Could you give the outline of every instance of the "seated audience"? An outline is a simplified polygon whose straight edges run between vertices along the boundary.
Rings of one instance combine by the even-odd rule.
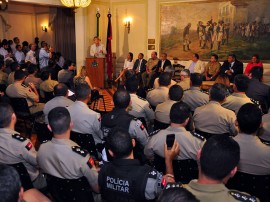
[[[234,81],[234,77],[238,74],[243,74],[243,63],[239,61],[236,59],[236,55],[232,54],[229,54],[228,57],[229,58],[225,61],[224,62],[220,69],[220,74],[224,74],[228,76],[231,83],[232,82]]]
[[[170,73],[166,72],[162,73],[161,74],[159,77],[159,87],[148,92],[146,98],[151,105],[152,106],[156,107],[159,104],[167,100],[168,98],[169,86],[171,82],[171,77]]]
[[[218,134],[222,134],[235,135],[237,132],[235,125],[236,116],[234,112],[225,108],[220,105],[225,101],[226,97],[227,90],[225,86],[221,84],[215,84],[210,88],[209,93],[209,98],[210,102],[207,104],[203,106],[196,108],[194,112],[193,118],[195,126],[197,132],[202,134],[203,133]]]
[[[7,49],[8,49],[8,41],[5,39],[4,38],[0,44],[0,56],[1,54],[4,58],[4,61],[8,61],[9,60],[13,61],[12,57],[12,53],[9,53]]]
[[[241,106],[247,103],[252,103],[252,102],[249,97],[247,97],[245,92],[247,91],[249,84],[249,78],[245,75],[244,75],[238,74],[240,75],[236,75],[234,79],[233,90],[234,91],[230,96],[226,97],[225,103],[224,101],[222,104],[222,106],[235,112],[236,115]]]
[[[131,137],[129,133],[125,130],[117,128],[108,134],[107,141],[108,147],[110,155],[113,157],[113,161],[108,163],[101,167],[99,174],[98,180],[102,197],[104,199],[111,202],[128,201],[143,201],[155,199],[161,191],[164,183],[174,181],[173,176],[172,160],[179,152],[179,145],[175,142],[171,150],[168,150],[166,146],[162,145],[162,149],[165,153],[166,163],[166,175],[162,176],[159,172],[147,165],[140,165],[139,161],[134,158],[133,149],[136,143]]]
[[[115,81],[116,82],[120,79],[124,80],[126,79],[122,77],[124,76],[126,71],[128,70],[132,70],[134,65],[133,58],[133,53],[129,52],[127,56],[127,57],[124,62],[124,66],[118,77]]]
[[[0,84],[3,84],[7,86],[8,84],[8,75],[9,74],[5,73],[5,66],[4,61],[0,61]]]
[[[197,160],[197,153],[202,147],[204,143],[204,138],[196,133],[191,133],[185,129],[185,127],[189,121],[189,119],[191,112],[189,106],[185,103],[181,102],[177,102],[171,107],[170,114],[170,118],[171,122],[170,126],[166,129],[162,130],[152,133],[148,143],[147,144],[144,149],[144,154],[148,159],[153,160],[154,158],[154,153],[164,158],[164,151],[163,146],[166,142],[166,138],[167,134],[175,134],[175,141],[179,143],[181,150],[180,154],[174,157],[178,160],[190,159]]]
[[[262,106],[262,109],[264,113],[268,113],[267,112],[270,106],[270,86],[267,85],[261,82],[262,80],[263,73],[263,69],[260,67],[253,67],[250,73],[250,77],[251,77],[250,81],[249,86],[246,92],[247,96],[257,101],[259,101]]]
[[[173,85],[169,90],[169,96],[168,94],[169,99],[162,103],[157,105],[156,109],[155,110],[155,119],[160,122],[167,124],[169,124],[171,123],[170,118],[170,111],[173,104],[177,102],[181,101],[183,94],[184,93],[182,88],[178,85]]]
[[[93,89],[93,87],[88,76],[87,75],[87,70],[85,66],[82,66],[80,71],[74,78],[74,82],[75,88],[78,84],[79,85],[83,83],[85,83],[89,85],[90,89]]]
[[[169,66],[165,67],[164,73],[165,72],[167,72],[171,74],[171,77],[173,77],[174,72],[174,68],[172,66]],[[159,78],[157,78],[154,80],[154,84],[153,88],[158,88],[159,86]],[[177,83],[175,81],[171,79],[171,85],[170,83],[169,88]]]
[[[58,107],[68,107],[74,103],[72,100],[68,99],[68,89],[66,85],[62,83],[58,83],[54,88],[54,95],[55,97],[46,103],[43,111],[45,116],[45,123],[48,123],[48,119],[47,117],[49,113],[53,108]]]
[[[43,98],[44,98],[44,92],[53,92],[54,88],[58,83],[57,81],[51,79],[51,73],[50,75],[49,71],[42,71],[41,76],[42,82],[40,84],[40,93]]]
[[[143,74],[142,72],[142,79],[144,88],[148,88],[149,87],[149,83],[151,79],[152,76],[155,72],[152,71],[152,69],[155,69],[159,61],[158,57],[157,56],[157,52],[153,51],[151,54],[151,58],[147,61],[146,66],[146,70]]]
[[[126,90],[118,90],[114,93],[113,97],[114,109],[110,112],[106,114],[102,117],[101,123],[101,127],[103,131],[103,135],[106,137],[111,130],[116,127],[119,127],[123,129],[130,134],[132,138],[135,138],[143,147],[148,141],[148,133],[144,126],[142,122],[134,117],[135,116],[129,115],[127,111],[131,103],[130,100],[131,100],[130,95]]]
[[[9,104],[0,103],[0,154],[1,152],[0,159],[0,163],[7,164],[12,164],[23,163],[28,172],[35,188],[42,188],[46,186],[46,181],[42,174],[39,171],[37,162],[36,157],[36,151],[33,145],[30,140],[22,136],[15,130],[15,126],[17,119],[15,114],[12,108]]]
[[[187,66],[186,64],[185,69],[188,69],[191,74],[194,73],[198,73],[203,74],[205,70],[205,65],[203,61],[199,60],[199,55],[196,53],[195,52],[192,56],[192,59],[188,61]]]
[[[191,75],[189,70],[187,69],[183,69],[180,73],[180,82],[177,83],[177,85],[180,85],[184,91],[188,90],[190,87],[190,75]]]
[[[35,53],[36,49],[36,44],[32,43],[34,44],[30,44],[30,48],[31,48],[27,53],[25,59],[25,63],[30,63],[35,65],[37,64],[36,51]]]
[[[250,74],[253,67],[259,67],[263,69],[263,64],[260,60],[259,55],[255,54],[254,54],[251,59],[251,60],[247,65],[244,72],[245,75],[249,76],[249,74]]]
[[[138,59],[135,60],[134,64],[133,69],[136,73],[137,76],[139,80],[139,84],[141,84],[142,80],[142,75],[146,70],[146,65],[147,61],[144,59],[144,55],[143,53],[139,53],[138,55]]]
[[[242,106],[239,111],[237,115],[237,119],[236,124],[239,129],[239,134],[233,138],[240,146],[240,160],[238,168],[239,171],[255,175],[270,175],[270,149],[269,145],[266,145],[260,141],[256,134],[257,134],[258,130],[262,125],[262,117],[261,110],[254,104],[249,103]]]
[[[60,52],[56,52],[55,56],[56,54],[55,59],[56,61],[58,66],[62,68],[64,64],[65,60],[63,56],[62,56]]]
[[[64,64],[63,69],[58,72],[58,82],[61,83],[65,83],[70,89],[73,85],[73,82],[74,74],[73,70],[77,69],[76,68],[73,63],[69,60],[66,60]]]
[[[101,130],[101,115],[98,113],[90,109],[87,104],[90,101],[91,97],[91,90],[88,84],[84,83],[86,84],[81,84],[75,87],[75,94],[77,99],[73,104],[68,107],[68,110],[70,114],[72,123],[73,123],[73,127],[72,130],[79,133],[86,134],[92,134],[96,144],[101,143],[102,143],[103,138],[103,134]]]
[[[12,62],[14,63],[10,64],[11,73],[8,75],[8,85],[13,84],[15,80],[14,81],[14,77],[15,71],[20,69],[20,67],[18,63],[16,62]]]
[[[98,181],[98,173],[93,160],[87,151],[82,149],[74,142],[70,140],[70,132],[72,129],[72,124],[70,115],[68,111],[65,107],[56,107],[49,112],[48,117],[48,126],[49,130],[53,133],[53,137],[51,141],[48,141],[42,144],[41,145],[37,154],[37,160],[41,170],[48,174],[59,178],[68,179],[77,179],[82,177],[86,177],[93,191],[99,192]],[[64,158],[66,156],[69,158]]]
[[[20,45],[16,45],[16,49],[15,56],[17,62],[21,65],[23,65],[25,62],[25,55],[22,50],[22,46]]]
[[[40,84],[42,81],[41,79],[36,77],[37,72],[38,70],[36,65],[30,64],[27,69],[28,71],[28,75],[25,80],[24,83],[24,85],[25,83],[28,87],[29,83],[33,83],[37,90],[38,89],[39,89]]]
[[[25,80],[26,76],[25,77],[25,72],[21,70],[17,70],[14,75],[15,82],[14,83],[9,85],[6,90],[6,94],[11,98],[25,98],[27,101],[29,109],[31,114],[42,111],[44,107],[44,103],[39,103],[39,95],[37,90],[34,84],[30,82],[28,87],[23,84]]]
[[[234,190],[230,190],[225,187],[225,185],[229,179],[233,177],[237,171],[237,166],[239,162],[240,158],[240,148],[237,142],[232,139],[232,138],[225,135],[216,135],[207,140],[202,149],[198,152],[199,170],[199,175],[198,180],[191,180],[189,184],[183,186],[193,194],[198,199],[202,202],[232,202],[243,201],[243,197],[247,201],[260,201],[255,197],[247,195],[249,194],[244,193]]]
[[[215,80],[217,77],[219,73],[221,65],[218,61],[218,55],[214,54],[212,54],[211,57],[210,61],[209,61],[205,67],[204,78],[204,80],[209,81],[215,81]]]
[[[192,112],[194,112],[196,108],[202,106],[202,105],[206,105],[209,101],[209,97],[207,93],[202,92],[200,88],[202,84],[202,75],[198,73],[195,73],[190,76],[190,82],[191,88],[190,86],[189,90],[184,91],[184,95],[183,96],[182,101],[188,104],[191,109]]]

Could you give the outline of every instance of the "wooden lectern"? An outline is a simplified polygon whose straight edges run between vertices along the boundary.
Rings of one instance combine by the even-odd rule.
[[[104,88],[105,78],[105,58],[98,58],[88,57],[90,58],[86,58],[86,67],[88,76],[90,79],[91,83],[93,87],[98,87],[103,89]]]

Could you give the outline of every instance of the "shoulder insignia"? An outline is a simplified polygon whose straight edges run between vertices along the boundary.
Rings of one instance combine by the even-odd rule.
[[[203,141],[206,140],[204,139],[206,138],[201,135],[195,132],[191,132],[192,135],[197,138]]]
[[[151,169],[148,174],[148,178],[151,178],[156,179],[157,177],[158,171],[154,170],[156,169]]]
[[[261,142],[267,146],[270,146],[270,142],[261,140]]]
[[[41,144],[46,143],[50,140],[45,140],[41,142]]]
[[[156,130],[150,133],[149,136],[150,137],[155,135],[161,130],[159,129],[157,130]]]
[[[88,154],[88,152],[80,147],[78,146],[72,146],[72,150],[76,153],[84,157]]]
[[[140,99],[145,101],[147,100],[139,96],[136,96]]]
[[[26,138],[18,134],[13,134],[12,137],[13,138],[19,141],[23,142],[27,139]]]
[[[209,92],[205,90],[200,90],[200,92],[204,93],[208,95],[209,95]]]
[[[249,202],[255,202],[257,201],[256,197],[248,195],[249,194],[245,194],[238,191],[229,191],[229,194],[235,198],[236,200],[244,202],[248,201]]]
[[[94,165],[94,161],[92,157],[91,156],[87,162],[87,164],[90,168],[91,169]]]
[[[145,125],[144,127],[143,123],[141,123],[140,128],[142,131],[145,129]]]
[[[153,88],[151,88],[146,91],[149,92],[155,89]]]
[[[167,183],[166,187],[164,188],[167,189],[175,188],[179,188],[183,187],[183,184],[181,182],[177,182],[173,183]]]
[[[25,147],[28,151],[32,149],[33,146],[31,142],[28,142],[26,146]]]

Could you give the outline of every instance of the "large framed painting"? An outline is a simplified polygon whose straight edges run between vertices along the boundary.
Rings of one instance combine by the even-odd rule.
[[[218,54],[221,61],[227,58],[228,53],[234,53],[240,59],[244,61],[249,60],[253,54],[258,54],[262,60],[270,60],[270,0],[233,0],[229,1],[221,0],[194,0],[175,3],[160,3],[160,50],[167,53],[169,58],[177,57],[181,59],[187,59],[191,58],[192,53],[198,53],[202,59],[208,60],[213,53]]]

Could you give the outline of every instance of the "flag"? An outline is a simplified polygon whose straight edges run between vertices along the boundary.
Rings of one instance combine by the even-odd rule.
[[[110,12],[107,16],[108,17],[108,21],[107,36],[107,43],[106,47],[107,55],[106,57],[107,61],[107,71],[108,79],[111,80],[112,80],[113,67],[112,62],[112,50],[111,46],[112,34],[111,17],[111,16]]]

